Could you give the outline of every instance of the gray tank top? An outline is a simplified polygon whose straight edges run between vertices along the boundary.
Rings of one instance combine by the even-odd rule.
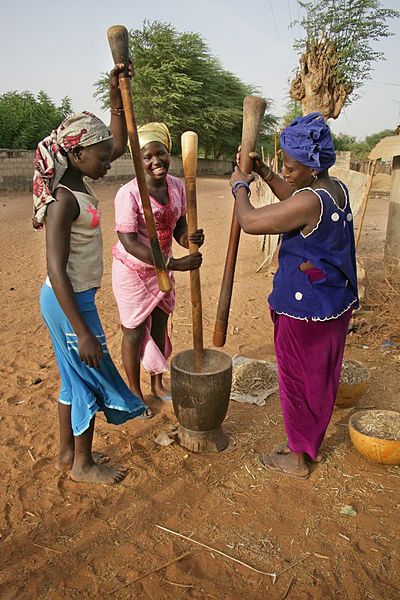
[[[61,184],[57,186],[67,188],[74,196],[79,206],[80,212],[76,220],[72,223],[70,243],[70,251],[67,266],[67,273],[70,279],[74,292],[81,292],[100,286],[103,270],[103,246],[100,222],[100,210],[98,207],[98,201],[90,187],[85,183],[88,189],[88,193],[74,191]]]

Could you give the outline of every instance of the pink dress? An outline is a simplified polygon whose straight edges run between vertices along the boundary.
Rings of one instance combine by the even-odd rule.
[[[162,373],[167,370],[166,360],[170,356],[172,349],[168,332],[166,332],[165,355],[162,354],[150,334],[151,328],[151,314],[157,306],[169,315],[175,307],[175,290],[167,293],[159,291],[155,269],[127,252],[120,241],[113,247],[112,282],[113,291],[117,304],[121,323],[125,328],[133,329],[146,322],[141,351],[141,359],[143,367],[152,374]],[[169,201],[168,205],[161,205],[157,200],[150,196],[157,232],[162,252],[167,257],[171,256],[172,249],[173,233],[178,219],[186,214],[186,202],[184,186],[181,180],[169,174],[166,179],[168,189]],[[115,199],[115,231],[123,233],[138,233],[137,241],[150,248],[139,189],[136,178],[120,188]],[[174,276],[170,273],[172,281]]]

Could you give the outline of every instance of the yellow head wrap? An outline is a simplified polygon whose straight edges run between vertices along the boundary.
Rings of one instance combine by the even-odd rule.
[[[138,128],[139,143],[141,149],[149,143],[154,142],[159,142],[165,146],[170,153],[172,146],[171,136],[167,127],[164,123],[155,122],[151,122],[139,127]]]

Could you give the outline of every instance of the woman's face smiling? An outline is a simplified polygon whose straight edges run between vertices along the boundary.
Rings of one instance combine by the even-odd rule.
[[[165,178],[168,173],[170,162],[170,156],[165,146],[159,142],[150,142],[142,148],[141,153],[146,175],[156,180],[161,180]]]
[[[283,151],[283,162],[282,175],[287,182],[296,190],[309,186],[313,183],[314,180],[311,168],[299,162]]]

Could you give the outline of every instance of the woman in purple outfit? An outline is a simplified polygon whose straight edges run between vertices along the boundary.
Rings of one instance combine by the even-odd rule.
[[[232,192],[235,199],[235,212],[242,229],[249,234],[283,234],[278,267],[269,301],[274,328],[274,341],[277,360],[280,397],[287,439],[287,443],[276,446],[271,453],[260,455],[261,464],[268,469],[303,479],[310,475],[309,461],[320,461],[318,452],[331,417],[339,382],[347,330],[353,309],[358,306],[358,302],[353,220],[347,189],[342,182],[329,176],[328,170],[336,161],[330,130],[320,113],[312,113],[304,117],[297,118],[282,132],[280,140],[283,156],[283,179],[276,174],[253,152],[254,169],[267,183],[275,195],[283,202],[255,209],[249,201],[251,176],[244,175],[237,167],[231,178]]]

